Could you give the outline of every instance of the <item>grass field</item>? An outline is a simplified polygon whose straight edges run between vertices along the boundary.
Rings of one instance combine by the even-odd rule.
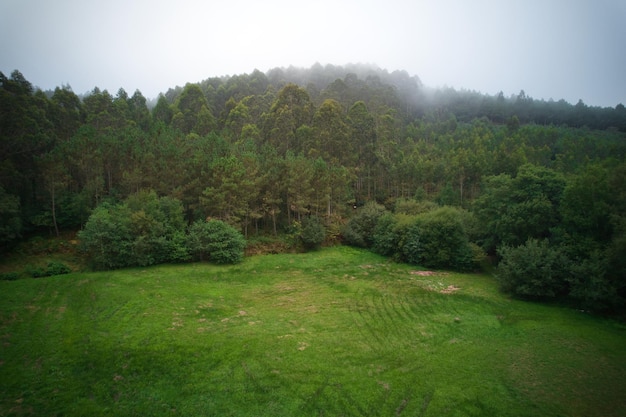
[[[0,416],[403,416],[626,416],[626,325],[565,308],[510,300],[499,293],[492,278],[486,275],[445,273],[418,274],[415,267],[392,263],[368,252],[337,246],[314,253],[255,256],[236,266],[191,265],[167,266],[98,273],[77,273],[47,278],[0,281]]]

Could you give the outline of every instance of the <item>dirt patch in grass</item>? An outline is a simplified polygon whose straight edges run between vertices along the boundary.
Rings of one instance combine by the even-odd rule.
[[[453,285],[449,285],[449,286],[441,290],[440,291],[441,294],[451,294],[461,289],[460,288]]]
[[[441,276],[446,275],[448,274],[443,272],[424,270],[426,271],[411,271],[410,273],[411,275],[424,276],[436,276],[434,275]]]

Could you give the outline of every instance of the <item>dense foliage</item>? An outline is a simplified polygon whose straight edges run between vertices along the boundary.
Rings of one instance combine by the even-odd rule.
[[[197,221],[190,226],[187,242],[188,247],[195,260],[209,260],[214,263],[221,264],[237,263],[243,260],[244,252],[246,245],[246,241],[239,231],[223,221],[213,219],[206,221]]]
[[[94,210],[83,229],[79,233],[82,247],[95,269],[110,269],[133,266],[144,266],[161,263],[186,261],[192,258],[196,260],[208,260],[215,263],[236,263],[242,260],[245,246],[245,240],[240,232],[224,222],[217,220],[195,222],[187,232],[181,202],[171,197],[157,197],[155,192],[139,192],[128,197],[124,202],[116,204],[103,203]]]
[[[0,79],[0,244],[5,249],[22,237],[35,233],[82,229],[81,240],[95,267],[106,268],[172,262],[204,257],[201,246],[191,250],[186,226],[210,218],[229,224],[245,236],[290,232],[297,224],[303,246],[317,247],[321,230],[326,238],[337,238],[342,231],[346,242],[427,267],[469,269],[484,252],[503,264],[499,273],[505,290],[526,297],[528,285],[508,285],[522,276],[514,257],[550,249],[564,255],[578,270],[569,270],[554,295],[575,300],[598,299],[598,305],[614,306],[626,296],[624,252],[626,245],[626,110],[621,103],[614,108],[597,108],[578,103],[533,100],[523,92],[510,97],[449,89],[430,90],[409,74],[359,66],[341,67],[316,65],[307,70],[288,68],[206,80],[171,89],[151,103],[138,91],[130,95],[121,88],[116,95],[97,89],[80,98],[67,85],[45,92],[36,89],[17,71]]]

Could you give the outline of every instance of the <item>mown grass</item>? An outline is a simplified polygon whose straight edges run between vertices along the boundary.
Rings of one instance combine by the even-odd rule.
[[[626,416],[626,348],[626,328],[619,323],[567,309],[511,300],[499,294],[491,277],[485,275],[442,273],[424,277],[413,273],[415,268],[390,262],[365,251],[339,246],[314,253],[250,257],[237,266],[188,265],[159,267],[0,282],[0,415],[161,416],[173,415],[210,416]]]

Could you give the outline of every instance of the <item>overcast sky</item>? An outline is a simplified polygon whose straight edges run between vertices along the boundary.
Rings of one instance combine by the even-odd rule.
[[[390,71],[403,70],[419,77],[426,86],[463,88],[493,95],[502,90],[507,97],[522,90],[535,99],[564,99],[574,104],[581,98],[587,105],[610,106],[626,102],[626,0],[618,0],[219,0],[0,0],[0,70],[7,76],[16,68],[33,84],[45,90],[68,83],[77,94],[87,92],[97,86],[115,94],[121,86],[131,95],[137,88],[149,99],[172,87],[216,76],[239,74],[291,65],[308,68],[317,62],[323,64],[372,63]]]

